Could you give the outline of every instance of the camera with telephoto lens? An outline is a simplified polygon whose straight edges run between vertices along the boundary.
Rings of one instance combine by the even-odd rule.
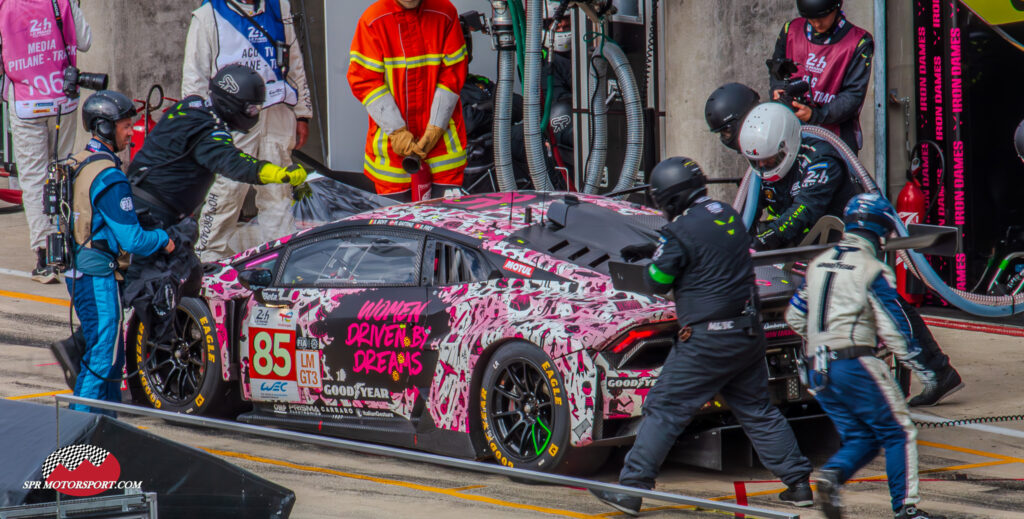
[[[65,160],[52,162],[47,167],[48,174],[43,187],[43,212],[59,230],[46,236],[47,254],[46,262],[60,272],[73,268],[74,239],[72,197],[72,178],[78,163],[69,157]]]
[[[79,88],[84,88],[97,91],[106,89],[108,84],[108,75],[100,73],[92,73],[82,72],[77,68],[73,66],[67,66],[63,72],[63,93],[69,98],[74,99],[79,97]]]
[[[778,100],[795,111],[796,109],[792,105],[793,100],[811,108],[818,106],[812,99],[809,93],[810,86],[805,79],[794,79],[791,77],[799,71],[792,59],[787,58],[767,59],[766,64],[773,80],[783,82],[784,86]]]

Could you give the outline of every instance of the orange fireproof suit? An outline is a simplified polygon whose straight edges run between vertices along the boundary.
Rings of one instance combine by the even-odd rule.
[[[407,10],[394,0],[379,0],[366,9],[360,19],[352,42],[347,76],[352,92],[369,112],[369,125],[364,155],[364,171],[373,181],[379,194],[399,193],[410,189],[410,175],[402,169],[402,157],[390,149],[388,135],[404,126],[418,139],[429,124],[445,130],[443,136],[426,157],[435,184],[461,185],[466,162],[466,137],[459,94],[467,76],[467,52],[457,12],[449,0],[423,0],[418,8]]]

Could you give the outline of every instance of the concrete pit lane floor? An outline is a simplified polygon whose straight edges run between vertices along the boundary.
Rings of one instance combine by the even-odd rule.
[[[291,517],[299,518],[492,517],[622,517],[580,489],[516,483],[506,478],[423,464],[205,429],[183,427],[155,419],[126,416],[123,420],[153,433],[209,452],[295,491],[297,498]],[[1024,421],[919,429],[922,509],[954,518],[1024,518]],[[8,245],[0,253],[0,397],[52,406],[54,394],[69,393],[46,343],[67,336],[68,294],[64,285],[39,285],[26,278],[34,260],[19,245],[26,242],[23,215],[0,215],[0,234]],[[936,407],[913,411],[917,419],[932,417],[946,419],[1021,414],[1021,386],[1019,376],[1024,365],[1024,345],[1018,337],[934,326],[932,331],[965,380],[967,387]],[[672,464],[665,466],[657,490],[735,503],[737,491],[745,493],[750,506],[795,513],[805,518],[822,517],[820,511],[783,505],[776,496],[785,487],[761,467],[729,466],[720,472]],[[843,494],[849,518],[891,518],[883,461],[879,456],[847,485]],[[646,502],[643,518],[722,517],[717,513]],[[613,482],[619,467],[613,460],[594,477]],[[819,456],[812,460],[818,468],[826,458]]]

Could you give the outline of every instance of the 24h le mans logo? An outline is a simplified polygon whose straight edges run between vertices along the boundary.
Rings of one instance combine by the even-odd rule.
[[[95,495],[115,487],[120,475],[121,467],[115,456],[102,448],[87,444],[66,446],[55,451],[48,456],[42,466],[42,475],[46,486],[67,495],[82,497]]]

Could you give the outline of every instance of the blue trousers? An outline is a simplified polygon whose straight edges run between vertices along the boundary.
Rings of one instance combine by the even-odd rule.
[[[121,402],[120,385],[124,363],[124,350],[121,344],[121,321],[122,317],[120,287],[113,274],[106,276],[83,275],[77,279],[67,278],[66,284],[72,297],[74,309],[81,323],[86,345],[73,395],[94,399]],[[71,409],[115,416],[113,412],[72,403]]]
[[[841,483],[847,481],[861,468],[877,456],[881,448],[885,451],[886,469],[893,510],[897,510],[905,504],[915,504],[919,501],[918,488],[918,458],[916,444],[917,429],[912,422],[902,392],[892,378],[888,365],[881,359],[869,356],[830,362],[827,385],[814,395],[839,431],[842,446],[822,468],[838,471]],[[811,374],[816,384],[820,384],[823,378],[818,371]]]

